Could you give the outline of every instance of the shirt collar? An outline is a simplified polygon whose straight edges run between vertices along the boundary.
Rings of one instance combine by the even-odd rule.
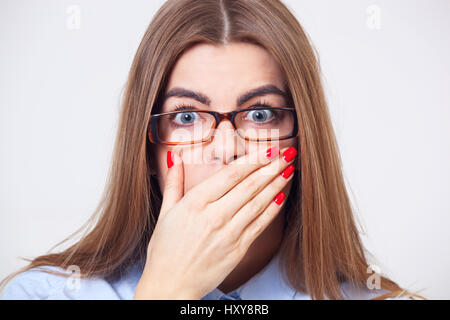
[[[268,264],[261,270],[246,282],[232,292],[236,292],[243,300],[280,300],[303,299],[310,299],[308,295],[298,292],[289,285],[282,277],[282,270],[280,267],[280,258],[279,251],[277,251]],[[217,300],[225,294],[218,288],[216,288],[203,297],[202,300]]]

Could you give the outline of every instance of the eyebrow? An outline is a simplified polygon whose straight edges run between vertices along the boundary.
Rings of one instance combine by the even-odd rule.
[[[274,85],[265,85],[260,87],[256,88],[250,90],[238,97],[236,101],[236,105],[239,106],[245,103],[255,97],[262,96],[270,94],[276,94],[288,99],[288,94]],[[162,102],[163,104],[169,97],[185,97],[194,99],[200,102],[205,105],[210,106],[211,102],[210,98],[202,93],[179,87],[175,87],[168,91],[163,97]]]

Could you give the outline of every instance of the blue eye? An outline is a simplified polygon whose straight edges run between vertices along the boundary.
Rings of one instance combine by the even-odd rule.
[[[198,120],[199,117],[197,113],[195,112],[183,112],[176,114],[176,116],[174,117],[174,121],[181,124],[188,125],[193,123]]]
[[[253,110],[248,112],[246,118],[245,116],[245,120],[248,120],[256,122],[265,122],[271,119],[274,115],[272,111],[267,109],[259,109],[257,110]]]

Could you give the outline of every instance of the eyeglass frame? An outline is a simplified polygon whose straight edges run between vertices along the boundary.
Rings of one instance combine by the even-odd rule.
[[[299,136],[298,124],[297,119],[297,114],[295,108],[283,107],[269,107],[259,106],[250,108],[234,110],[234,111],[224,113],[215,111],[198,109],[187,110],[170,112],[150,115],[149,123],[150,127],[149,133],[149,139],[151,143],[169,145],[188,145],[207,142],[212,139],[216,130],[221,122],[226,119],[230,121],[233,126],[235,131],[237,131],[235,120],[236,115],[241,112],[259,110],[267,110],[274,109],[288,111],[292,113],[294,117],[294,127],[291,134],[286,137],[276,139],[256,140],[243,137],[238,133],[241,138],[247,141],[263,142],[266,141],[277,141],[289,139]],[[183,113],[190,112],[204,112],[213,115],[215,119],[215,125],[208,137],[200,141],[180,142],[162,142],[159,138],[157,131],[157,121],[160,117],[171,114]]]

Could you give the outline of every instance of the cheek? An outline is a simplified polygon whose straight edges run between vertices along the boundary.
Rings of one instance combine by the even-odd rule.
[[[167,153],[170,149],[164,146],[158,146],[157,148],[156,146],[154,153],[155,155],[153,159],[155,161],[157,178],[158,180],[161,192],[163,192],[165,183],[165,179],[167,172],[168,168],[167,167]]]
[[[294,147],[298,149],[299,145],[298,146],[298,141],[297,136],[296,138],[288,139],[279,141],[279,148],[281,149],[289,147]]]
[[[169,149],[165,147],[157,147],[156,150],[156,157],[158,173],[165,172],[166,169],[167,171],[167,151],[169,151]]]
[[[198,184],[205,180],[212,175],[215,171],[213,168],[207,165],[197,164],[186,164],[184,167],[185,171],[184,178],[185,176],[184,187],[185,193]]]

